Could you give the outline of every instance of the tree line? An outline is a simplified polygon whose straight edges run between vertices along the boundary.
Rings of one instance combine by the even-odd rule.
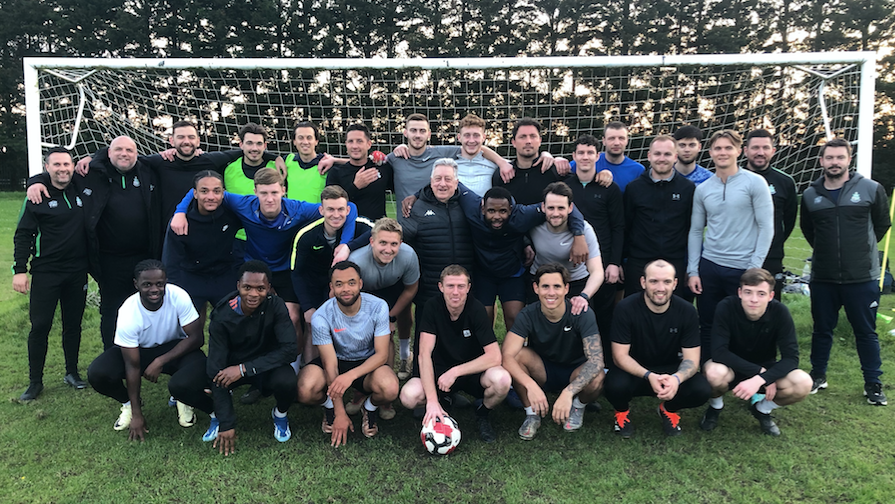
[[[32,56],[129,57],[165,58],[172,57],[313,57],[320,58],[577,56],[874,50],[895,48],[895,0],[705,0],[694,2],[679,0],[609,0],[599,3],[584,0],[450,1],[344,0],[203,0],[188,2],[161,0],[95,0],[88,2],[69,0],[0,0],[0,29],[7,41],[0,49],[0,189],[18,190],[27,174],[22,58]],[[874,177],[891,187],[895,182],[895,56],[889,55],[879,58],[874,142]]]

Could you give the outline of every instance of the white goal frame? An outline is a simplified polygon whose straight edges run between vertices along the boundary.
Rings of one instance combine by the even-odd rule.
[[[42,150],[49,145],[41,139],[39,71],[53,72],[58,76],[68,68],[119,68],[219,69],[274,70],[307,69],[349,70],[366,69],[467,69],[471,70],[537,68],[644,67],[732,65],[750,65],[754,66],[843,64],[860,65],[860,80],[856,148],[856,170],[867,178],[871,174],[877,52],[869,51],[859,52],[682,55],[564,57],[385,59],[264,59],[260,58],[236,59],[174,58],[169,59],[65,58],[24,57],[24,81],[29,174],[33,175],[42,172]],[[75,124],[69,149],[77,142],[79,124]],[[80,123],[84,105],[82,99],[75,122]],[[823,104],[823,85],[818,92],[818,101]],[[814,73],[809,69],[801,68],[804,72]],[[827,124],[827,137],[831,130]]]

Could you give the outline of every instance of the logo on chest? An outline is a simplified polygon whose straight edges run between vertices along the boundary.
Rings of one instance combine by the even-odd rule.
[[[428,216],[434,216],[435,214],[433,210],[427,210],[425,214],[423,215]]]
[[[861,197],[859,193],[857,191],[853,193],[850,199],[851,202],[853,203],[857,203],[861,201]]]
[[[671,327],[673,328],[669,328],[669,333],[672,334],[679,334],[679,328],[675,327]]]
[[[471,337],[471,331],[468,329],[463,329],[462,333],[464,338],[468,338]]]
[[[769,184],[769,188],[771,195],[775,195],[776,193],[776,189],[774,185],[775,184]]]
[[[78,207],[83,207],[83,203],[80,197],[76,197],[76,200],[75,200]]]
[[[680,201],[681,198],[679,193],[673,193],[671,196],[672,201]]]
[[[133,181],[133,186],[136,187],[140,187],[140,185],[141,185],[139,180],[136,176]]]
[[[50,208],[57,208],[58,206],[58,202],[54,200],[52,200],[48,202],[49,209]]]

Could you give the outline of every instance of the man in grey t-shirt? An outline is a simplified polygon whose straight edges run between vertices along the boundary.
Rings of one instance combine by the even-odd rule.
[[[397,327],[400,345],[400,366],[398,372],[399,379],[407,379],[410,375],[410,332],[412,324],[411,311],[411,304],[418,290],[420,275],[419,260],[413,248],[403,242],[403,228],[396,220],[389,218],[380,218],[373,226],[369,244],[351,253],[349,260],[356,263],[360,268],[364,284],[363,291],[368,292],[386,301],[389,309],[389,320],[391,332]],[[388,363],[391,368],[394,364],[394,349],[391,338]],[[352,404],[358,403],[356,399]]]
[[[384,301],[361,291],[363,284],[358,265],[349,261],[341,261],[330,269],[330,284],[334,297],[326,301],[314,314],[311,321],[313,342],[321,355],[302,369],[298,376],[298,402],[311,405],[323,404],[325,411],[322,427],[323,432],[331,435],[331,445],[338,446],[347,442],[347,431],[355,429],[345,410],[343,395],[349,387],[368,395],[363,405],[362,431],[367,438],[378,434],[378,406],[389,404],[398,397],[399,383],[394,371],[386,365],[389,337],[388,308]]]

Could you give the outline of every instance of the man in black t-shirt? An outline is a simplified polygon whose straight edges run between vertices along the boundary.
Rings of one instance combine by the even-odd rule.
[[[661,400],[658,410],[666,435],[673,436],[681,434],[679,409],[701,406],[708,400],[711,390],[704,376],[697,373],[700,354],[700,340],[698,315],[693,305],[672,294],[677,284],[675,268],[668,262],[661,259],[646,264],[641,282],[644,292],[624,299],[616,306],[612,332],[612,354],[616,366],[606,376],[605,396],[615,409],[615,432],[625,438],[631,437],[634,429],[629,419],[629,401],[636,396],[655,396]]]
[[[392,166],[388,162],[381,163],[368,158],[369,151],[372,147],[372,141],[369,129],[364,124],[352,124],[346,129],[346,146],[349,159],[348,163],[338,165],[328,172],[325,185],[338,185],[347,191],[349,199],[357,205],[358,215],[366,217],[374,221],[382,217],[386,217],[386,190],[394,191],[393,172]]]
[[[524,308],[517,317],[511,331],[507,333],[502,350],[503,364],[512,377],[514,386],[525,409],[526,418],[519,430],[520,437],[525,440],[533,439],[541,423],[541,418],[549,412],[550,406],[544,392],[562,391],[553,406],[553,420],[567,431],[575,431],[582,426],[585,405],[597,399],[603,383],[604,359],[600,335],[592,309],[573,315],[571,303],[566,300],[569,291],[570,273],[562,266],[551,262],[538,268],[533,278],[533,289],[540,300]]]
[[[400,395],[403,405],[409,409],[426,406],[423,425],[434,419],[441,419],[452,403],[451,392],[463,391],[476,398],[476,419],[481,439],[488,443],[496,441],[496,435],[488,419],[488,413],[506,397],[511,381],[509,373],[501,366],[501,353],[488,316],[482,303],[469,296],[471,281],[468,271],[460,265],[449,265],[442,272],[438,286],[443,295],[431,298],[424,307],[420,325],[420,344],[419,357],[414,367],[413,377],[405,384]]]
[[[700,425],[703,430],[710,431],[716,427],[723,403],[722,397],[729,389],[738,399],[749,400],[751,413],[759,422],[764,433],[779,437],[780,431],[769,414],[774,408],[802,401],[811,391],[812,380],[808,373],[798,369],[799,355],[795,327],[787,307],[774,299],[775,278],[768,270],[752,267],[741,276],[738,296],[730,296],[719,303],[714,320],[712,335],[713,358],[705,363],[705,374],[712,389],[712,398]],[[779,347],[780,359],[776,360]]]

